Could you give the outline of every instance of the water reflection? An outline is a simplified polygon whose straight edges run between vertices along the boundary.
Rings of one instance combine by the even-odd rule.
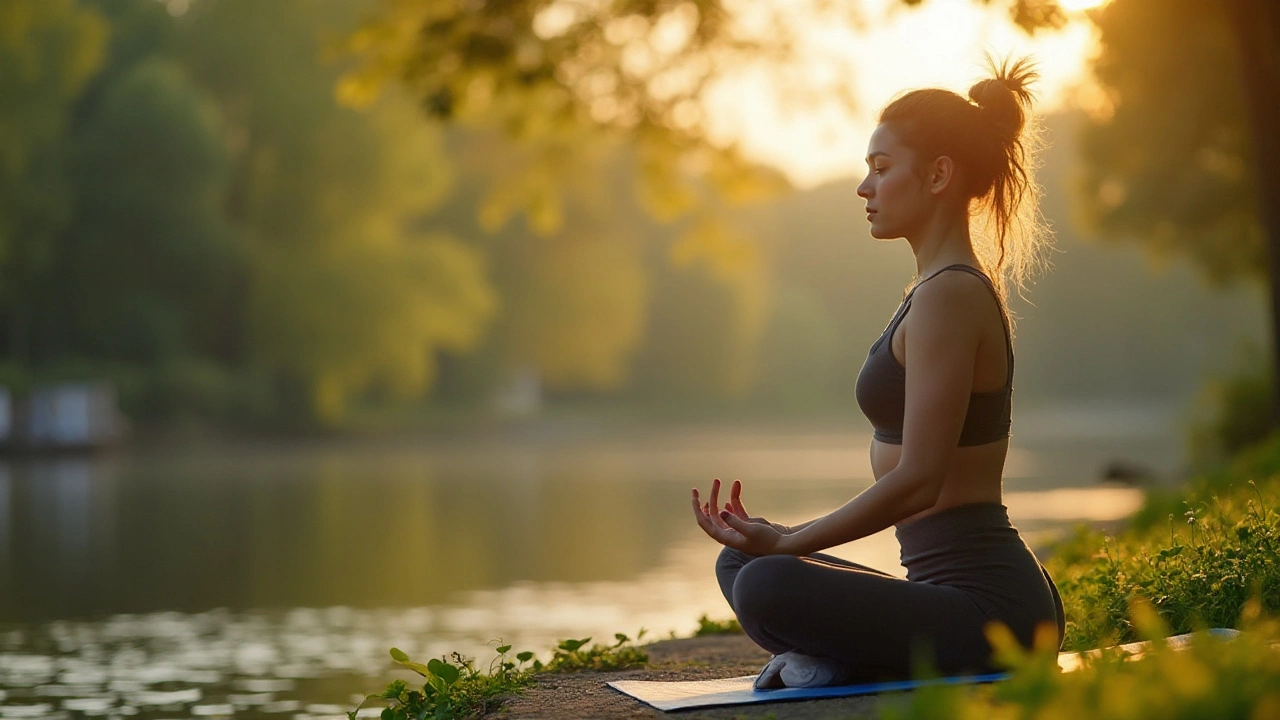
[[[64,460],[0,467],[0,619],[24,622],[170,610],[197,612],[219,607],[238,610],[308,607],[409,607],[457,602],[460,594],[530,582],[626,582],[662,566],[671,549],[698,535],[687,511],[688,488],[713,476],[745,478],[748,508],[782,522],[802,522],[837,506],[870,483],[864,439],[851,433],[760,434],[702,431],[551,447],[534,443],[503,447],[367,449],[184,454],[137,458]],[[1119,519],[1133,510],[1138,496],[1133,490],[1089,486],[1095,468],[1084,459],[1055,456],[1051,448],[1016,447],[1011,453],[1007,501],[1016,524]]]
[[[651,636],[691,632],[700,613],[723,618],[729,612],[710,571],[719,547],[702,535],[689,517],[688,488],[715,476],[745,479],[749,510],[790,525],[836,508],[870,482],[865,438],[851,431],[742,433],[714,429],[564,443],[533,442],[425,448],[255,449],[0,465],[0,718],[140,715],[145,718],[293,713],[300,720],[339,715],[351,706],[351,693],[367,691],[393,675],[385,650],[394,645],[422,658],[457,650],[487,661],[498,638],[521,649],[545,650],[557,639],[649,630]],[[1136,489],[1095,486],[1091,479],[1108,448],[1043,444],[1016,446],[1010,456],[1006,501],[1012,518],[1034,545],[1078,520],[1114,520],[1133,512],[1142,497]],[[896,541],[889,531],[837,548],[835,554],[901,574]]]

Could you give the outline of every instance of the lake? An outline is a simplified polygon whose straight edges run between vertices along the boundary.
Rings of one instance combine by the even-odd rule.
[[[707,491],[712,477],[742,478],[748,511],[791,525],[837,507],[871,483],[865,426],[856,423],[775,427],[678,426],[621,432],[584,424],[475,439],[129,451],[110,456],[0,463],[0,719],[47,717],[285,717],[302,720],[336,717],[354,707],[353,694],[377,690],[395,674],[386,651],[396,645],[420,660],[458,650],[487,664],[498,639],[546,657],[555,640],[647,631],[646,639],[691,633],[703,613],[720,620],[731,615],[711,572],[719,547],[696,527],[688,504],[691,486]],[[1179,466],[1178,438],[1163,410],[1062,408],[1021,414],[1007,467],[1005,495],[1011,518],[1035,548],[1079,522],[1114,522],[1139,507],[1141,490],[1097,483],[1101,466],[1113,457],[1142,462],[1168,478]],[[892,530],[831,550],[835,554],[903,575]]]

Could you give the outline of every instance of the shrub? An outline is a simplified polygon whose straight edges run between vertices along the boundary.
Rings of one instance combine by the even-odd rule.
[[[694,633],[694,637],[725,634],[739,634],[743,632],[741,626],[736,618],[730,618],[718,621],[710,619],[705,613],[698,618],[699,627]]]
[[[988,686],[931,686],[885,702],[880,717],[896,720],[973,720],[993,718],[1128,720],[1133,718],[1251,720],[1280,717],[1280,655],[1271,646],[1280,640],[1280,629],[1275,621],[1257,621],[1255,604],[1243,634],[1228,641],[1207,636],[1195,638],[1189,648],[1174,651],[1161,641],[1169,628],[1156,619],[1133,621],[1154,644],[1139,660],[1128,659],[1119,650],[1105,651],[1085,660],[1083,668],[1066,674],[1058,671],[1052,649],[1030,654],[1019,652],[1015,640],[998,646],[1012,670],[1010,679]]]
[[[1062,545],[1046,563],[1062,594],[1067,618],[1065,648],[1081,649],[1136,639],[1136,630],[1127,619],[1129,604],[1135,599],[1147,600],[1176,634],[1200,627],[1234,626],[1248,598],[1257,597],[1267,613],[1280,613],[1280,517],[1253,484],[1254,498],[1228,496],[1188,506],[1162,530],[1154,527],[1113,537],[1084,530]]]
[[[411,660],[403,651],[393,647],[390,652],[392,659],[425,679],[421,690],[413,689],[403,680],[395,680],[381,693],[367,695],[357,708],[348,713],[349,720],[356,720],[357,713],[368,703],[386,702],[380,720],[457,720],[483,716],[500,706],[504,696],[530,684],[537,673],[566,672],[585,670],[608,671],[642,666],[649,660],[646,652],[631,645],[627,635],[615,633],[616,643],[607,647],[597,644],[585,648],[591,638],[562,640],[553,650],[551,660],[545,665],[529,651],[519,652],[513,661],[506,659],[511,645],[500,646],[487,671],[476,669],[474,661],[456,652],[449,657],[429,660],[425,665]],[[641,628],[637,641],[647,632]]]

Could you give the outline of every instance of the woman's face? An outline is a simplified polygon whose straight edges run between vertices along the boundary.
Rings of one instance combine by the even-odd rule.
[[[866,209],[872,237],[879,239],[894,239],[908,236],[926,220],[933,199],[915,169],[916,158],[908,148],[901,144],[888,126],[881,123],[871,135],[866,158],[868,169],[866,177],[857,187],[857,194],[866,200]]]

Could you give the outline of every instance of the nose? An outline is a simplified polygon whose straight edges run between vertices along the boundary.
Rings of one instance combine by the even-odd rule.
[[[869,172],[864,178],[864,179],[858,186],[856,190],[856,195],[868,200],[871,194],[870,189],[870,181],[872,176]]]

